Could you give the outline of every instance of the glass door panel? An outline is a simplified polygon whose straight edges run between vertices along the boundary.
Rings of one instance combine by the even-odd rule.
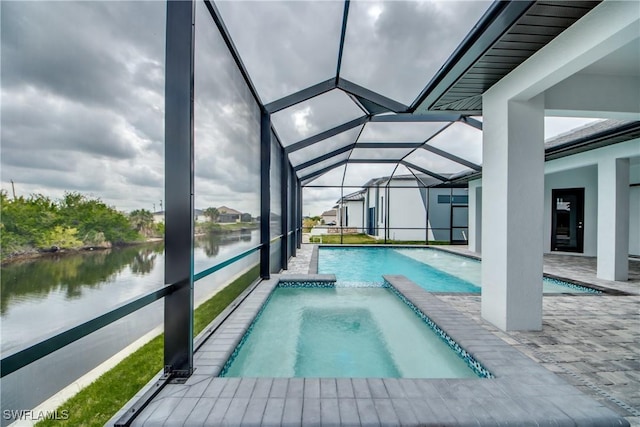
[[[556,189],[552,190],[552,223],[551,248],[553,251],[574,252],[583,252],[584,222],[584,188],[578,188],[574,189]]]

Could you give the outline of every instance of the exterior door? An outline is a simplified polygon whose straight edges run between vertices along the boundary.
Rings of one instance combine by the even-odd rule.
[[[367,234],[372,235],[376,234],[375,233],[375,220],[376,222],[375,208],[371,207],[368,210],[368,219],[367,230]]]
[[[583,253],[584,225],[584,188],[575,188],[573,189],[552,189],[552,209],[551,250],[553,251],[574,252]]]
[[[468,244],[468,206],[459,206],[451,205],[451,233],[450,238],[451,244]]]

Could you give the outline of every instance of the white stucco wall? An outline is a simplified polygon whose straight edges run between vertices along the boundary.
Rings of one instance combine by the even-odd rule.
[[[377,227],[378,223],[377,219],[379,216],[376,206],[378,201],[376,196],[377,194],[377,188],[373,187],[367,189],[367,193],[368,197],[365,198],[366,209],[365,210],[365,232],[367,232],[367,226],[369,219],[368,214],[369,216],[369,209],[374,207],[376,218],[374,225],[373,223],[374,231],[374,237],[376,232],[375,228]],[[368,204],[366,203],[368,198]]]
[[[634,2],[604,1],[493,86],[483,94],[483,179],[482,230],[483,258],[481,309],[482,317],[503,330],[540,330],[542,326],[542,288],[540,278],[543,268],[544,238],[539,234],[544,228],[544,177],[546,170],[543,153],[544,109],[554,110],[552,114],[579,117],[612,117],[612,113],[638,115],[637,97],[632,111],[625,110],[612,94],[606,91],[607,76],[589,81],[599,81],[606,96],[594,95],[593,86],[584,85],[578,96],[562,96],[567,90],[552,92],[554,86],[638,38],[640,15]],[[620,234],[622,216],[615,207],[621,206],[628,210],[628,197],[619,197],[621,190],[620,182],[629,176],[629,163],[615,159],[606,165],[607,179],[615,182],[613,202],[622,201],[609,206],[615,227],[614,236]],[[603,245],[603,200],[608,194],[600,172],[598,214],[601,219],[598,231],[599,258]],[[559,102],[555,105],[545,104],[545,91],[549,91],[549,98]],[[637,94],[637,84],[628,86],[627,90]],[[614,258],[617,265],[620,252],[616,249]],[[597,160],[599,167],[603,170],[601,160]]]
[[[640,183],[640,138],[549,161],[545,165],[545,225],[545,252],[550,251],[550,193],[547,182],[548,177],[555,175],[562,176],[571,179],[570,183],[578,183],[578,177],[588,179],[587,183],[579,186],[585,188],[585,227],[597,227],[597,164],[605,159],[630,158],[630,184]],[[629,254],[640,254],[640,187],[630,187],[629,248]],[[588,237],[592,231],[585,230],[585,255],[596,256],[597,240],[596,235]],[[595,186],[595,195],[590,198],[595,201],[595,207],[588,205],[589,193],[586,185]],[[588,220],[587,214],[591,208],[595,209],[595,221],[591,224],[586,224]],[[564,185],[556,188],[572,188],[568,181],[565,185],[556,180],[557,185]],[[590,170],[595,171],[595,175],[586,175],[580,170]],[[588,239],[593,243],[588,245]]]
[[[545,175],[544,200],[544,252],[547,253],[551,252],[551,231],[552,209],[551,197],[553,189],[560,189],[581,188],[585,188],[584,213],[584,255],[596,256],[597,250],[597,188],[598,184],[597,165],[589,166]]]
[[[481,237],[481,225],[482,219],[481,215],[482,207],[482,180],[473,180],[468,183],[469,198],[468,231],[469,236],[468,241],[469,250],[477,253],[481,253],[482,246]]]
[[[438,203],[438,195],[444,195],[449,196],[452,191],[448,188],[429,188],[429,210],[428,214],[429,240],[444,241],[449,241],[450,237],[450,204],[446,203]]]
[[[426,211],[420,189],[416,187],[407,187],[405,188],[389,188],[388,194],[389,200],[388,224],[389,228],[388,235],[391,240],[424,240],[426,236],[424,228],[426,224]],[[399,229],[393,229],[397,227],[400,228],[410,228],[414,227],[417,228],[413,230]]]
[[[640,186],[635,186],[630,187],[630,225],[629,229],[630,233],[629,240],[629,254],[640,256]],[[630,169],[630,184],[640,184],[640,159],[631,162]]]
[[[387,220],[387,208],[388,196],[387,194],[388,190],[386,187],[386,182],[379,185],[378,200],[376,214],[376,223],[378,228],[377,237],[383,239],[385,238],[385,224]]]
[[[585,188],[584,254],[590,256],[597,256],[597,187],[598,183],[597,164],[598,159],[631,157],[630,174],[630,184],[640,184],[640,154],[640,139],[635,140],[550,161],[545,164],[544,215],[544,253],[551,253],[551,190],[565,188]],[[640,186],[630,186],[630,196],[629,253],[633,255],[640,255]],[[472,188],[482,187],[482,180],[475,180]],[[472,218],[472,209],[473,197],[470,197],[470,221]]]
[[[357,228],[357,232],[363,232],[364,222],[363,223],[364,205],[365,201],[364,200],[360,201],[348,201],[344,204],[347,209],[347,221],[346,226],[350,228]]]
[[[387,238],[391,240],[424,241],[426,236],[425,227],[427,223],[427,211],[421,190],[422,191],[429,207],[428,212],[428,240],[450,241],[451,209],[450,203],[438,203],[438,196],[443,195],[449,197],[453,191],[453,195],[467,195],[469,191],[465,188],[437,188],[421,189],[409,181],[401,180],[394,181],[391,187],[386,187],[386,182],[380,183],[377,192],[375,188],[368,188],[368,203],[365,198],[363,231],[367,233],[368,208],[376,208],[376,215],[375,224],[378,228],[374,236],[383,240],[385,236],[385,224],[387,228]],[[466,210],[461,210],[456,213],[466,224],[467,219]],[[349,225],[352,226],[352,215],[350,207],[349,216]],[[464,229],[464,236],[468,236],[468,230]]]

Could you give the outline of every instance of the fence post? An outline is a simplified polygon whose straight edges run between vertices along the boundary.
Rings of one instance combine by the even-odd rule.
[[[193,124],[194,110],[194,4],[192,0],[167,1],[165,108],[165,260],[165,283],[178,285],[177,290],[166,297],[164,301],[164,357],[165,373],[180,377],[189,377],[193,369],[193,242],[194,202],[193,198],[194,130]]]

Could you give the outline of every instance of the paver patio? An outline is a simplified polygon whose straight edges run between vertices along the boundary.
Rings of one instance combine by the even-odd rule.
[[[384,425],[415,424],[426,419],[438,425],[464,425],[468,422],[492,425],[523,419],[555,425],[572,425],[573,420],[591,420],[593,426],[613,422],[600,417],[605,407],[624,417],[633,425],[640,425],[640,314],[639,310],[640,262],[631,261],[631,281],[623,283],[595,280],[592,260],[582,257],[554,255],[545,256],[545,272],[627,292],[634,295],[545,295],[544,300],[543,332],[504,332],[480,318],[480,295],[427,295],[420,289],[414,290],[417,304],[428,304],[430,312],[435,305],[445,311],[434,313],[450,325],[467,324],[474,334],[501,347],[495,354],[510,354],[497,363],[482,361],[499,370],[514,363],[529,372],[535,371],[542,384],[527,384],[529,376],[507,377],[515,371],[507,367],[502,373],[499,388],[480,381],[462,383],[458,380],[425,380],[389,379],[240,379],[215,377],[227,355],[203,348],[196,355],[197,372],[183,385],[172,384],[163,390],[135,421],[134,425],[213,425],[217,424],[276,425],[316,424],[347,425]],[[289,262],[289,269],[282,274],[283,278],[314,272],[313,245],[305,244]],[[252,293],[247,310],[226,326],[232,331],[250,322],[275,283]],[[231,336],[222,331],[213,336],[212,349],[229,341]],[[601,406],[584,400],[576,389],[599,402]],[[448,247],[444,249],[465,253],[465,247]],[[465,341],[464,333],[454,339]],[[513,402],[506,395],[517,395]],[[542,408],[547,412],[535,417]]]

